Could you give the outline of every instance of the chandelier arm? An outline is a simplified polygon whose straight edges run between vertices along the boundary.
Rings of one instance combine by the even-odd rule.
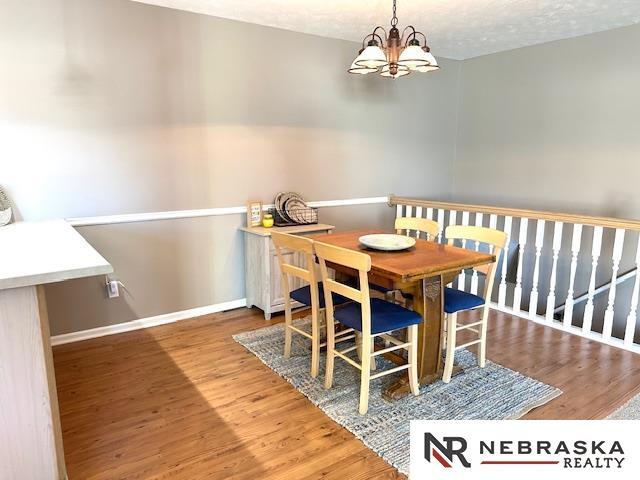
[[[405,47],[411,36],[415,36],[416,32],[415,28],[411,25],[408,25],[403,29],[400,41],[401,45],[402,44],[404,43]],[[412,33],[409,34],[405,41],[405,34],[408,29],[412,29]]]
[[[369,34],[364,37],[362,45],[363,49],[366,48],[367,39],[370,39],[379,41],[382,47],[385,47],[383,38],[379,35],[374,33],[370,33],[372,34]]]
[[[378,36],[376,37],[381,38],[380,36],[375,33],[379,30],[382,30],[383,34],[384,41],[381,40],[381,46],[386,46],[387,33],[385,29],[381,26],[376,26],[378,27],[375,27],[371,35],[369,36]]]
[[[415,29],[413,35],[415,39],[416,34],[417,35],[421,35],[423,37],[425,46],[429,46],[427,44],[427,39],[425,34],[419,31],[415,31]]]

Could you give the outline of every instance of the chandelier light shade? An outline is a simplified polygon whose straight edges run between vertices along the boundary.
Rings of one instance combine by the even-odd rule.
[[[382,77],[397,78],[415,72],[420,72],[424,73],[434,71],[440,68],[435,58],[431,53],[424,34],[418,31],[412,26],[408,26],[403,30],[402,35],[397,27],[398,21],[396,14],[396,0],[393,0],[393,15],[391,21],[391,28],[388,34],[382,26],[375,27],[371,34],[367,35],[363,40],[362,48],[349,69],[348,73],[359,74],[379,73]],[[419,40],[423,39],[423,45]]]
[[[357,65],[354,61],[348,71],[349,73],[358,74],[365,74],[372,73],[377,71],[377,68],[370,68],[364,67]]]
[[[375,41],[371,41],[372,44],[366,47],[358,57],[354,61],[356,65],[367,68],[371,68],[376,69],[385,65],[388,63],[385,53],[377,44]]]

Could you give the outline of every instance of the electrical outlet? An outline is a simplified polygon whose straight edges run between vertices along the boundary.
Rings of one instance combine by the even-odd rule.
[[[111,280],[107,282],[107,291],[109,298],[114,298],[119,297],[119,282],[116,280]]]

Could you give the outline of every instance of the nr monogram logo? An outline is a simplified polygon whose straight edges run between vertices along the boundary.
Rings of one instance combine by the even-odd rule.
[[[471,464],[467,460],[463,453],[467,450],[467,441],[462,437],[443,437],[444,445],[430,433],[424,433],[424,458],[430,463],[432,457],[437,461],[445,468],[452,468],[454,461],[454,457],[457,457],[457,461],[465,468],[470,468]]]

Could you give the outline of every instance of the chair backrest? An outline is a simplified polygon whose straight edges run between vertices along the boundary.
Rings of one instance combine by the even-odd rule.
[[[445,233],[449,245],[453,245],[455,240],[468,240],[489,245],[490,252],[495,256],[496,261],[490,264],[476,267],[473,269],[486,275],[483,298],[489,302],[492,291],[496,272],[496,267],[507,241],[507,233],[495,229],[476,226],[462,226],[454,225],[446,228]]]
[[[371,268],[371,258],[367,254],[320,242],[315,242],[315,251],[320,264],[320,270],[324,288],[326,310],[328,319],[333,319],[334,308],[333,304],[332,293],[336,293],[341,295],[361,304],[362,320],[362,333],[366,335],[371,333],[370,290],[369,292],[368,273]],[[344,266],[356,271],[358,275],[360,290],[333,279],[329,276],[327,263]]]
[[[440,225],[435,221],[424,218],[410,217],[398,217],[395,221],[395,225],[396,233],[400,235],[410,233],[410,231],[415,231],[419,233],[424,232],[429,240],[435,241],[435,240],[440,232]]]
[[[291,291],[291,285],[289,279],[289,275],[310,283],[312,306],[319,305],[318,283],[318,279],[315,266],[314,243],[310,238],[277,232],[271,232],[271,237],[274,244],[281,272],[283,292],[287,300]],[[284,257],[291,254],[298,253],[304,256],[305,260],[305,267],[294,265]]]

